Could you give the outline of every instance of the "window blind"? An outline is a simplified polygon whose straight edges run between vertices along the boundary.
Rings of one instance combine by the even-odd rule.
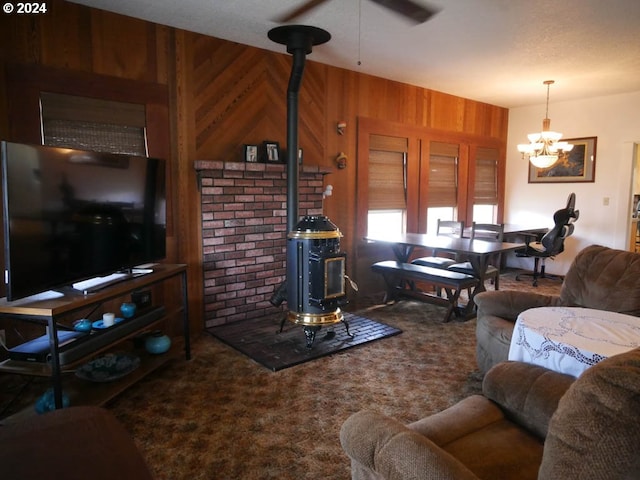
[[[377,135],[370,135],[369,168],[368,210],[406,210],[406,180],[405,176],[406,168],[405,162],[408,143],[406,138]]]
[[[457,170],[459,150],[458,145],[439,142],[430,142],[429,170],[428,193],[428,207],[457,207]]]
[[[116,153],[147,156],[145,105],[135,104],[46,92],[42,92],[40,99],[42,130],[42,143],[46,145]]]
[[[498,203],[497,172],[498,174],[498,151],[495,149],[480,147],[477,150],[476,167],[474,187],[474,196],[473,198],[474,204],[495,205]]]

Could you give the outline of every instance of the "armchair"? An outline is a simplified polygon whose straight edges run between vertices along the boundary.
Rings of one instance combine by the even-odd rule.
[[[553,258],[564,251],[564,240],[574,232],[574,222],[579,218],[579,211],[575,209],[575,193],[571,193],[568,198],[566,207],[555,212],[553,217],[554,223],[554,227],[542,237],[540,241],[536,242],[528,242],[525,248],[515,251],[517,257],[534,257],[534,270],[530,273],[521,273],[516,276],[516,280],[520,280],[521,276],[531,275],[533,278],[533,287],[537,286],[538,282],[538,278],[548,278],[559,277],[545,273],[545,260],[548,258]]]
[[[577,254],[565,276],[559,295],[546,295],[533,292],[526,292],[507,290],[482,292],[474,298],[477,308],[476,331],[476,358],[480,371],[485,373],[494,365],[507,359],[515,322],[521,312],[530,308],[549,306],[573,306],[605,310],[637,316],[640,316],[640,254],[593,245],[584,249]]]
[[[353,414],[343,423],[340,434],[342,447],[351,460],[352,480],[486,479],[517,480],[606,480],[639,478],[640,464],[637,448],[640,442],[640,348],[609,358],[590,368],[578,379],[537,366],[518,362],[504,362],[491,369],[483,379],[483,395],[474,395],[441,412],[407,425],[376,412],[364,411]]]

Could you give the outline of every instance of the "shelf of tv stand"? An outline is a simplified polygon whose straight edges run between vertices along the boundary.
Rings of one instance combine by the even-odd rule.
[[[74,375],[65,380],[65,391],[69,396],[71,404],[96,405],[104,405],[121,393],[129,387],[164,365],[170,360],[178,358],[184,354],[184,341],[178,338],[173,340],[169,351],[163,354],[157,355],[150,354],[142,349],[137,349],[131,352],[141,357],[140,366],[125,376],[117,380],[109,382],[92,382],[78,378]]]
[[[26,321],[33,321],[57,328],[56,318],[85,307],[114,299],[180,275],[182,286],[182,305],[167,312],[156,320],[124,335],[70,363],[59,367],[59,371],[50,363],[7,360],[0,363],[0,372],[33,376],[51,377],[61,405],[62,391],[69,395],[72,404],[88,404],[103,405],[130,386],[168,361],[182,354],[186,359],[190,359],[190,346],[187,304],[186,265],[156,264],[153,272],[131,278],[91,293],[72,292],[53,299],[37,300],[24,299],[8,303],[5,298],[0,299],[0,315],[8,315],[15,319],[22,318]],[[168,318],[174,318],[181,314],[183,322],[183,338],[172,338],[172,345],[169,351],[161,355],[149,355],[142,349],[136,349],[135,353],[141,357],[140,367],[124,377],[115,381],[101,383],[85,381],[70,374],[90,359],[110,350],[118,350],[118,346],[145,332],[151,331]]]
[[[114,346],[153,330],[160,324],[164,322],[171,313],[170,311],[156,320],[138,329],[120,337],[109,344],[91,351],[77,360],[61,366],[61,373],[64,374],[71,372],[75,372],[76,368],[102,353],[113,350]],[[0,372],[10,373],[24,375],[50,377],[52,373],[51,363],[39,362],[23,361],[8,359],[0,362]],[[180,313],[182,309],[178,309],[173,313]],[[185,342],[182,342],[183,347]]]
[[[33,317],[55,317],[81,308],[85,306],[109,300],[163,281],[186,271],[186,264],[155,264],[153,272],[130,278],[94,292],[85,294],[81,292],[68,292],[57,298],[30,301],[29,297],[15,301],[9,302],[4,298],[0,299],[0,314],[5,314],[18,316],[22,315]]]

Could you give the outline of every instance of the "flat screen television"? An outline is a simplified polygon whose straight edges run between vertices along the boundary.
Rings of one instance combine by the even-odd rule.
[[[166,207],[165,164],[164,160],[138,156],[94,152],[63,148],[22,144],[2,141],[1,145],[5,273],[4,277],[7,300],[11,301],[42,292],[68,286],[72,283],[121,271],[130,271],[133,267],[163,259],[166,253]]]

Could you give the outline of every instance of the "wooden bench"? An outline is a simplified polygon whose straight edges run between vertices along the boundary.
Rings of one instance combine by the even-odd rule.
[[[422,299],[448,308],[443,321],[448,322],[454,312],[457,317],[461,315],[457,303],[462,290],[475,287],[478,281],[474,276],[437,268],[394,261],[382,261],[372,265],[372,271],[379,273],[383,276],[387,287],[387,292],[384,299],[385,303],[397,299],[398,295],[406,295]],[[415,281],[425,282],[445,290],[447,297],[446,299],[437,295],[418,290],[414,286]]]

